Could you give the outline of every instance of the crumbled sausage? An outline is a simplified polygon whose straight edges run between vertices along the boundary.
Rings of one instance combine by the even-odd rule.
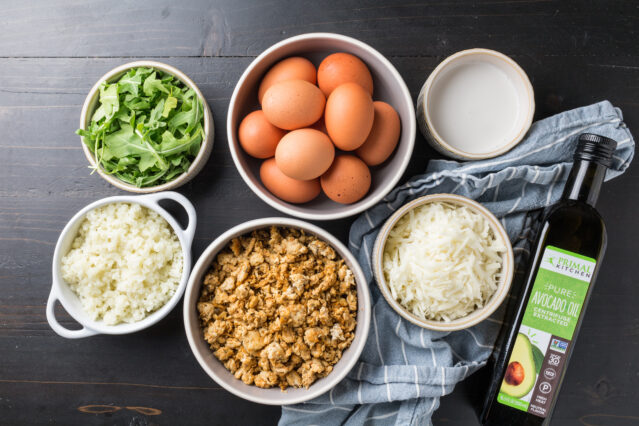
[[[356,325],[357,297],[354,276],[346,264],[327,243],[296,229],[270,227],[234,239],[217,256],[204,280],[197,307],[204,337],[214,354],[235,377],[247,384],[265,388],[309,387],[314,381],[329,374],[353,340]]]
[[[279,378],[276,374],[270,371],[260,371],[255,377],[254,381],[256,386],[263,388],[269,388],[275,386],[278,382]]]
[[[250,353],[257,352],[265,346],[264,339],[260,336],[259,332],[253,330],[248,332],[244,337],[242,343],[243,347]]]
[[[300,375],[295,371],[292,371],[286,375],[286,379],[289,386],[296,387],[301,387],[302,385],[302,380]]]

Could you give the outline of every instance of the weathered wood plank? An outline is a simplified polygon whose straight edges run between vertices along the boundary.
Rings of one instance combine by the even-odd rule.
[[[397,2],[381,3],[375,0],[355,0],[340,2],[261,2],[249,0],[224,0],[216,2],[197,0],[182,2],[163,0],[141,5],[136,1],[116,2],[97,0],[83,2],[10,0],[4,2],[0,14],[0,24],[3,30],[0,40],[0,56],[57,56],[76,57],[99,56],[255,56],[272,44],[286,37],[307,32],[336,32],[357,37],[390,56],[442,56],[465,48],[490,46],[509,54],[546,55],[607,55],[624,56],[637,51],[636,37],[638,13],[634,2],[605,0],[572,2],[554,0]]]
[[[276,419],[281,408],[252,404],[236,398],[229,400],[227,392],[219,387],[177,386],[147,386],[135,383],[114,383],[32,381],[30,382],[1,382],[4,388],[10,384],[13,394],[2,400],[3,414],[9,410],[13,414],[11,424],[73,424],[146,425],[185,425],[206,424],[219,425],[242,424],[254,424],[259,419]],[[172,370],[170,375],[177,376],[180,372]],[[112,375],[117,375],[118,371],[112,371]]]

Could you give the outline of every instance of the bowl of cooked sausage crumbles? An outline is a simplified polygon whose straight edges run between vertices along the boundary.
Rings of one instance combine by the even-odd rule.
[[[354,257],[342,243],[325,230],[303,221],[285,218],[267,218],[251,221],[234,227],[217,238],[204,252],[195,266],[186,289],[184,304],[184,320],[189,344],[199,364],[218,384],[238,396],[258,403],[280,405],[299,403],[316,397],[330,390],[353,368],[365,344],[370,322],[370,296],[363,273]]]

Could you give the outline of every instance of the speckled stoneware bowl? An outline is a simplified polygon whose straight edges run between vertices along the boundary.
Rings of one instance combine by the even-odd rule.
[[[299,403],[312,399],[328,391],[343,379],[353,367],[358,359],[365,345],[370,325],[371,304],[369,290],[363,273],[356,259],[342,243],[328,232],[312,224],[291,218],[276,217],[253,220],[234,227],[222,234],[207,247],[193,268],[185,293],[183,310],[185,329],[189,344],[199,364],[213,380],[230,392],[242,398],[258,403],[272,405],[285,405]],[[349,348],[344,351],[342,357],[329,375],[316,381],[308,388],[289,388],[283,392],[279,387],[266,389],[246,384],[234,377],[214,355],[208,344],[204,339],[196,307],[203,280],[217,254],[234,238],[257,229],[269,228],[273,225],[301,229],[328,243],[345,262],[353,273],[356,281],[358,303],[355,336]]]
[[[505,230],[497,218],[489,211],[476,201],[460,196],[452,194],[434,194],[418,198],[406,204],[396,211],[385,223],[381,229],[375,242],[372,255],[373,272],[381,292],[388,303],[402,317],[414,324],[427,329],[442,331],[452,331],[464,329],[475,325],[489,317],[500,305],[507,295],[512,282],[514,271],[514,258],[511,243]],[[448,322],[423,319],[413,314],[405,308],[393,297],[386,281],[383,269],[383,257],[384,249],[389,233],[399,219],[412,209],[425,204],[435,202],[443,202],[467,207],[485,218],[489,223],[495,235],[503,241],[507,249],[502,258],[503,260],[501,278],[493,295],[485,305],[464,317]]]
[[[191,247],[196,227],[196,213],[194,207],[187,198],[177,192],[163,192],[155,194],[120,196],[104,198],[91,203],[74,215],[64,228],[60,235],[55,248],[52,265],[52,286],[46,309],[47,320],[52,329],[60,336],[71,339],[87,337],[98,334],[105,334],[118,335],[136,332],[151,326],[165,317],[179,302],[186,286],[191,267]],[[138,322],[132,323],[122,323],[115,325],[107,325],[90,317],[83,308],[80,299],[71,289],[62,277],[61,264],[62,259],[70,249],[80,226],[87,213],[92,210],[113,203],[136,203],[156,212],[166,220],[179,240],[182,249],[183,261],[183,269],[179,285],[174,294],[167,303]],[[186,212],[188,217],[188,225],[184,229],[158,202],[162,200],[172,200],[180,204]],[[73,319],[83,326],[73,330],[67,328],[57,321],[54,309],[56,301],[60,302]]]
[[[168,190],[177,188],[188,182],[202,170],[211,153],[214,140],[214,124],[211,112],[205,98],[199,89],[191,79],[178,69],[169,65],[155,61],[144,60],[129,63],[118,66],[102,76],[90,90],[83,105],[80,120],[80,128],[86,130],[88,126],[99,101],[99,88],[103,81],[111,82],[116,80],[133,67],[151,67],[165,72],[174,76],[188,87],[194,90],[202,102],[204,109],[204,137],[198,154],[192,162],[188,170],[170,181],[160,185],[145,187],[141,188],[123,181],[114,176],[107,173],[100,167],[96,168],[101,177],[114,186],[123,190],[136,193],[148,193]],[[96,162],[93,154],[84,142],[81,142],[84,153],[92,167],[96,167]]]
[[[230,150],[239,173],[251,190],[265,202],[281,212],[301,218],[313,220],[330,220],[352,216],[369,208],[381,200],[397,183],[406,169],[413,151],[416,130],[415,115],[412,98],[404,81],[396,69],[385,57],[372,47],[358,40],[338,34],[326,33],[309,33],[283,40],[264,51],[249,65],[237,83],[230,102],[227,119],[227,133]],[[373,99],[386,102],[396,109],[401,121],[401,132],[400,139],[394,153],[383,164],[371,168],[372,183],[368,194],[356,203],[346,205],[337,203],[322,194],[314,200],[303,204],[294,204],[283,201],[272,194],[262,184],[259,174],[260,160],[253,158],[244,152],[239,143],[237,133],[240,122],[249,113],[259,108],[257,93],[259,83],[266,72],[277,62],[291,56],[304,56],[318,66],[327,55],[337,52],[346,52],[359,57],[368,67],[373,77],[374,85]]]

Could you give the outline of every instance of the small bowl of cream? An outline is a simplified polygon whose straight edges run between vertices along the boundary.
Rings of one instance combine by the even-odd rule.
[[[526,74],[518,64],[506,55],[489,49],[471,49],[456,53],[446,59],[435,68],[422,88],[417,101],[417,120],[422,133],[432,146],[442,154],[461,160],[476,160],[490,158],[500,155],[510,150],[522,140],[531,125],[535,108],[533,88]]]

